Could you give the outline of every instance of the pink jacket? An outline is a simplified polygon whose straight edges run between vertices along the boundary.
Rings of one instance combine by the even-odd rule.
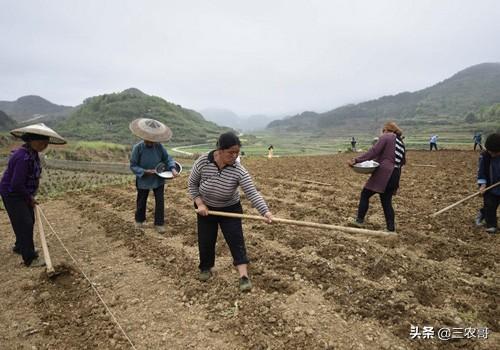
[[[393,133],[384,133],[376,144],[365,153],[360,156],[355,158],[356,163],[362,162],[368,160],[376,160],[380,165],[373,173],[365,185],[366,188],[375,192],[380,193],[384,192],[395,166],[395,151],[396,135]],[[403,157],[403,165],[405,161]]]

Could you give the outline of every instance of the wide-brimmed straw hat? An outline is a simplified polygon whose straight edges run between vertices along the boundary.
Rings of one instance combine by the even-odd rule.
[[[34,124],[12,130],[10,133],[14,136],[20,138],[27,134],[32,134],[45,136],[49,138],[49,144],[65,144],[68,142],[56,132],[42,123]]]
[[[154,142],[165,142],[171,139],[172,135],[172,130],[164,124],[158,121],[153,119],[143,118],[138,118],[133,121],[129,124],[129,128],[133,134],[144,140]]]

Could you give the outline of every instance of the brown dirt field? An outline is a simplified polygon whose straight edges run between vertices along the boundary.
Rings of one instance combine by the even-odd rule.
[[[250,272],[254,288],[251,293],[240,295],[228,248],[219,236],[215,277],[205,284],[196,280],[198,261],[195,212],[186,191],[187,173],[169,183],[166,192],[167,233],[162,237],[155,232],[150,221],[143,233],[134,229],[135,188],[130,184],[64,196],[41,204],[48,220],[79,264],[74,263],[45,224],[51,255],[61,275],[50,281],[42,269],[23,268],[19,257],[10,251],[13,235],[6,213],[0,213],[0,262],[3,272],[0,276],[0,349],[125,349],[131,348],[78,268],[83,269],[138,349],[497,349],[500,343],[499,292],[499,240],[472,224],[481,200],[476,198],[433,219],[428,215],[475,191],[477,153],[462,151],[421,152],[409,151],[409,165],[404,168],[400,190],[394,201],[398,236],[392,239],[363,236],[310,228],[244,221],[244,230],[251,263]],[[346,165],[349,153],[329,156],[242,160],[276,217],[342,225],[355,215],[360,192],[367,176],[353,173]],[[489,327],[489,339],[438,340],[410,340],[410,325],[441,327]],[[373,197],[367,219],[369,229],[382,229],[386,226],[378,198]],[[304,183],[305,179],[333,184],[329,186]],[[244,198],[245,213],[256,214]],[[147,215],[151,218],[153,202],[150,198]],[[435,164],[435,168],[416,165]]]

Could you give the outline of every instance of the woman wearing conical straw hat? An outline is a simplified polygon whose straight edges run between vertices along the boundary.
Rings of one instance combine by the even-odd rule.
[[[164,217],[164,197],[165,179],[157,175],[156,169],[160,164],[166,170],[170,171],[174,177],[178,176],[175,162],[161,143],[169,141],[172,136],[172,131],[165,125],[157,120],[146,118],[140,118],[131,122],[129,127],[133,134],[143,140],[133,146],[130,161],[130,168],[136,176],[137,199],[135,217],[135,224],[137,228],[142,228],[146,218],[146,207],[149,191],[152,190],[155,197],[155,206],[154,225],[159,234],[165,234]]]
[[[12,225],[16,238],[13,252],[21,255],[26,266],[37,267],[45,265],[44,259],[38,255],[34,248],[33,231],[35,220],[34,208],[37,203],[35,198],[39,185],[42,170],[39,153],[46,149],[49,144],[66,144],[65,140],[53,130],[42,124],[35,124],[10,131],[12,135],[23,140],[25,143],[11,154],[7,167],[0,182],[0,194]]]

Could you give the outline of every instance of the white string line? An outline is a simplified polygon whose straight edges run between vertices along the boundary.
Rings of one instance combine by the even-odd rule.
[[[137,350],[135,346],[120,324],[117,319],[107,305],[96,288],[95,288],[94,284],[87,276],[79,265],[77,261],[71,254],[57,234],[52,226],[46,217],[43,211],[40,206],[38,206],[43,217],[47,223],[53,233],[63,248],[64,248],[75,264],[85,278],[90,284],[90,285],[95,292],[102,303],[105,307],[107,311],[111,316],[114,321],[119,328],[134,350]]]
[[[390,248],[391,247],[387,247],[387,248],[379,258],[374,264],[372,267],[374,268],[382,259],[386,254]]]

